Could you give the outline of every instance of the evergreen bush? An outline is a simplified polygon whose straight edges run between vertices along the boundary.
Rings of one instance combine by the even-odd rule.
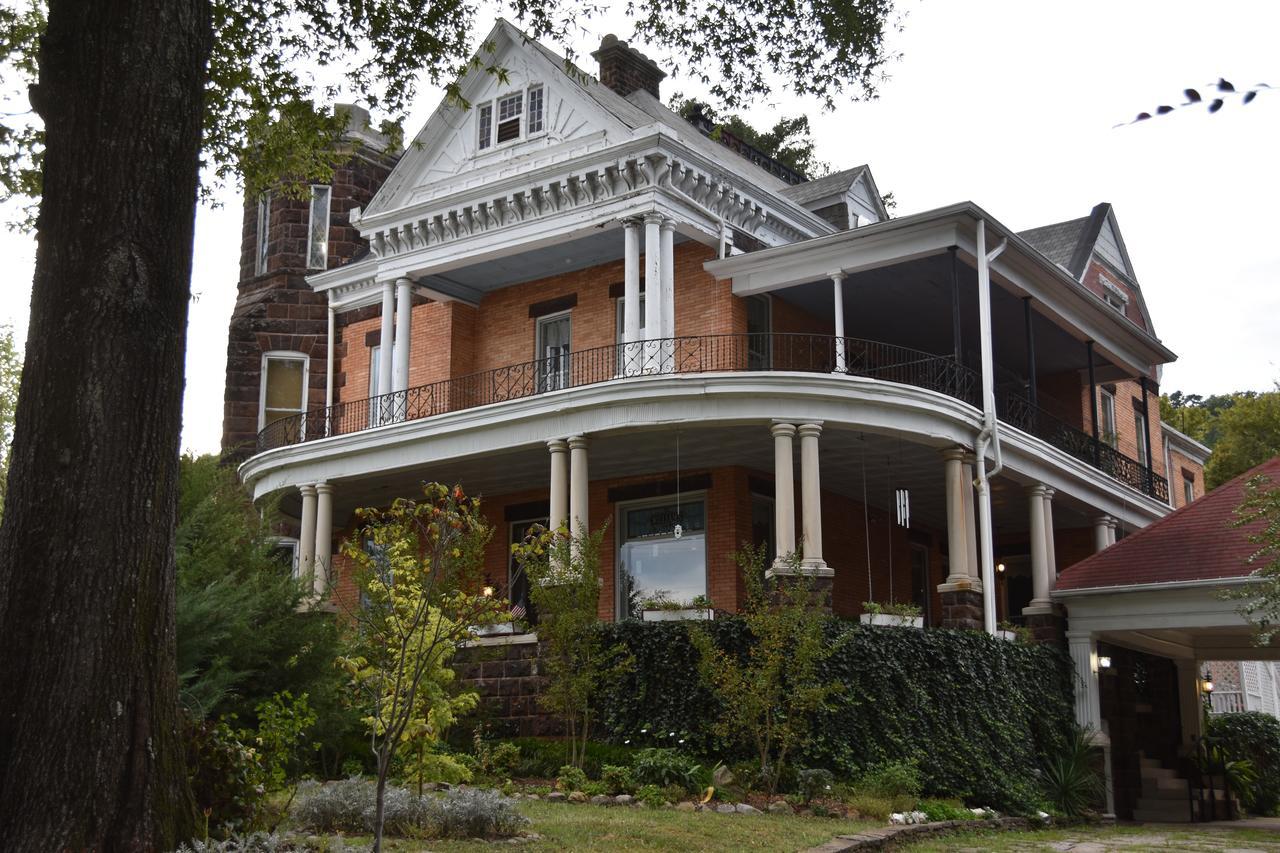
[[[1242,712],[1210,715],[1208,734],[1219,742],[1225,755],[1230,759],[1250,761],[1256,776],[1245,798],[1245,806],[1262,815],[1275,815],[1280,808],[1280,719],[1260,712]]]

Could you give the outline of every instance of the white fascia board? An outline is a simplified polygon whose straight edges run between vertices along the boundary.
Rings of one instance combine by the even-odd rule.
[[[1067,593],[1052,591],[1051,598],[1066,605],[1071,629],[1096,633],[1112,631],[1223,629],[1238,630],[1249,627],[1249,622],[1238,612],[1238,602],[1221,597],[1221,591],[1241,585],[1226,579],[1217,579],[1211,582],[1190,582],[1081,590],[1072,590]]]
[[[1144,527],[1170,513],[1172,509],[1164,502],[1144,494],[1037,437],[1000,422],[1000,432],[1005,468],[1009,475],[1019,475],[1025,479],[1026,484],[1041,483],[1054,489],[1062,495],[1075,498],[1086,504],[1096,513],[1110,515],[1133,527]]]
[[[1161,425],[1163,433],[1168,439],[1172,448],[1202,465],[1206,463],[1212,452],[1211,448],[1183,433],[1162,420]]]
[[[875,231],[856,242],[841,241],[823,242],[824,238],[705,263],[704,268],[720,279],[732,277],[732,291],[740,297],[757,294],[827,278],[831,272],[838,269],[850,274],[900,263],[939,253],[956,244],[957,230],[955,224],[946,221],[911,223],[898,228],[882,229],[881,226],[898,222],[894,219],[889,223],[872,224],[839,234]],[[728,272],[724,265],[737,261],[750,261],[761,254],[779,252],[755,264],[741,263],[737,272]],[[807,246],[810,251],[784,252],[794,246]]]

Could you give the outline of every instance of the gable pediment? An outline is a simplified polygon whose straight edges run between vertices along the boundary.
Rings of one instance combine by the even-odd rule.
[[[492,45],[492,53],[482,50],[478,55],[480,67],[469,70],[458,82],[466,106],[442,101],[415,139],[383,187],[371,202],[366,214],[385,212],[548,164],[584,147],[617,143],[631,130],[587,93],[584,85],[600,85],[580,77],[581,72],[568,73],[562,60],[529,40],[513,27],[501,21],[483,43]],[[504,70],[501,76],[486,70],[490,65]],[[513,127],[517,129],[514,138],[508,138]],[[518,111],[514,121],[509,114]]]

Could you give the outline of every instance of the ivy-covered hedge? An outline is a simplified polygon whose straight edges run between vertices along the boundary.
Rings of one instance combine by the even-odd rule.
[[[1022,812],[1035,807],[1040,799],[1036,778],[1046,756],[1059,748],[1072,723],[1071,661],[1063,652],[1049,647],[1015,644],[970,631],[877,628],[832,618],[827,629],[835,651],[825,664],[828,676],[840,686],[830,707],[817,722],[817,741],[801,760],[808,766],[829,768],[843,778],[856,778],[865,768],[886,761],[916,758],[929,796],[965,798],[973,803]],[[615,674],[604,691],[598,710],[601,725],[614,740],[635,739],[641,729],[680,733],[692,748],[723,759],[727,745],[714,743],[709,724],[722,710],[699,679],[697,657],[684,624],[625,622],[602,625],[609,641],[627,648],[636,664]],[[741,620],[729,616],[709,625],[722,649],[743,651],[749,639]]]
[[[1247,759],[1252,763],[1256,779],[1246,797],[1246,807],[1262,815],[1280,814],[1280,719],[1260,712],[1227,713],[1210,715],[1208,734],[1221,742],[1228,759]]]

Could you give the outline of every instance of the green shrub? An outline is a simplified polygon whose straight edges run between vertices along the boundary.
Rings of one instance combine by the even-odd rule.
[[[629,767],[614,765],[606,765],[602,768],[601,779],[606,788],[606,792],[613,795],[634,793],[636,786],[635,779]]]
[[[930,821],[973,820],[974,816],[972,812],[961,803],[957,801],[926,799],[919,802],[917,809],[925,813]]]
[[[798,770],[795,775],[794,789],[802,797],[802,802],[806,804],[818,797],[824,796],[830,793],[834,784],[834,775],[828,770],[819,768]]]
[[[919,796],[923,787],[920,772],[916,762],[912,761],[892,761],[872,766],[865,771],[856,786],[860,791],[887,798],[915,798]]]
[[[1065,741],[1073,720],[1071,659],[1055,647],[1009,643],[978,632],[938,629],[920,631],[886,630],[831,617],[825,626],[829,642],[839,650],[824,662],[826,676],[842,686],[816,715],[813,730],[821,733],[796,760],[804,766],[831,769],[838,778],[857,778],[865,767],[917,757],[924,795],[978,802],[1011,813],[1031,813],[1042,800],[1038,777],[1049,756]],[[747,755],[717,741],[708,723],[722,712],[714,696],[699,683],[697,654],[682,623],[625,621],[601,626],[610,643],[622,643],[636,664],[632,671],[617,674],[602,690],[599,721],[619,743],[650,724],[665,731],[688,732],[686,748],[695,754],[714,754],[733,766]],[[723,649],[744,653],[750,644],[742,620],[728,615],[704,625]]]
[[[701,787],[701,765],[690,757],[670,748],[646,748],[637,753],[631,769],[634,780],[641,785],[651,784],[659,786],[678,785],[688,792],[694,792]]]
[[[1105,794],[1104,780],[1099,763],[1100,752],[1093,746],[1088,730],[1076,728],[1057,754],[1051,756],[1044,766],[1043,781],[1045,794],[1052,806],[1064,816],[1074,818],[1096,808]]]
[[[255,748],[247,744],[245,733],[234,731],[227,722],[187,719],[186,726],[187,766],[192,790],[198,808],[206,813],[208,825],[228,831],[252,829],[260,814],[266,790],[267,773]]]
[[[658,808],[668,802],[661,788],[656,785],[642,785],[637,789],[636,794],[637,800],[647,807],[654,808]]]
[[[1227,756],[1238,759],[1246,759],[1252,764],[1256,777],[1244,798],[1244,805],[1258,814],[1269,815],[1280,813],[1280,719],[1258,712],[1244,712],[1210,716],[1208,734],[1219,742]]]
[[[515,801],[492,790],[469,788],[452,790],[420,797],[403,788],[387,786],[385,802],[385,830],[388,834],[406,837],[465,838],[491,838],[515,835],[529,822],[515,810]],[[320,833],[340,832],[362,834],[371,831],[374,819],[376,790],[374,783],[357,778],[320,785],[314,783],[300,788],[299,800],[292,813],[293,819],[298,826]]]
[[[585,772],[579,768],[572,765],[565,765],[560,768],[556,778],[556,789],[564,792],[585,791],[589,781]]]
[[[511,775],[526,778],[553,778],[557,775],[559,768],[568,762],[569,750],[567,742],[558,739],[540,738],[516,738],[508,741],[520,750],[519,758],[515,763]],[[586,756],[582,767],[589,776],[600,776],[604,765],[629,766],[638,750],[629,746],[591,741],[586,746]]]
[[[891,813],[902,810],[901,806],[891,799],[867,793],[855,793],[848,798],[848,806],[861,818],[878,821],[887,821]]]

